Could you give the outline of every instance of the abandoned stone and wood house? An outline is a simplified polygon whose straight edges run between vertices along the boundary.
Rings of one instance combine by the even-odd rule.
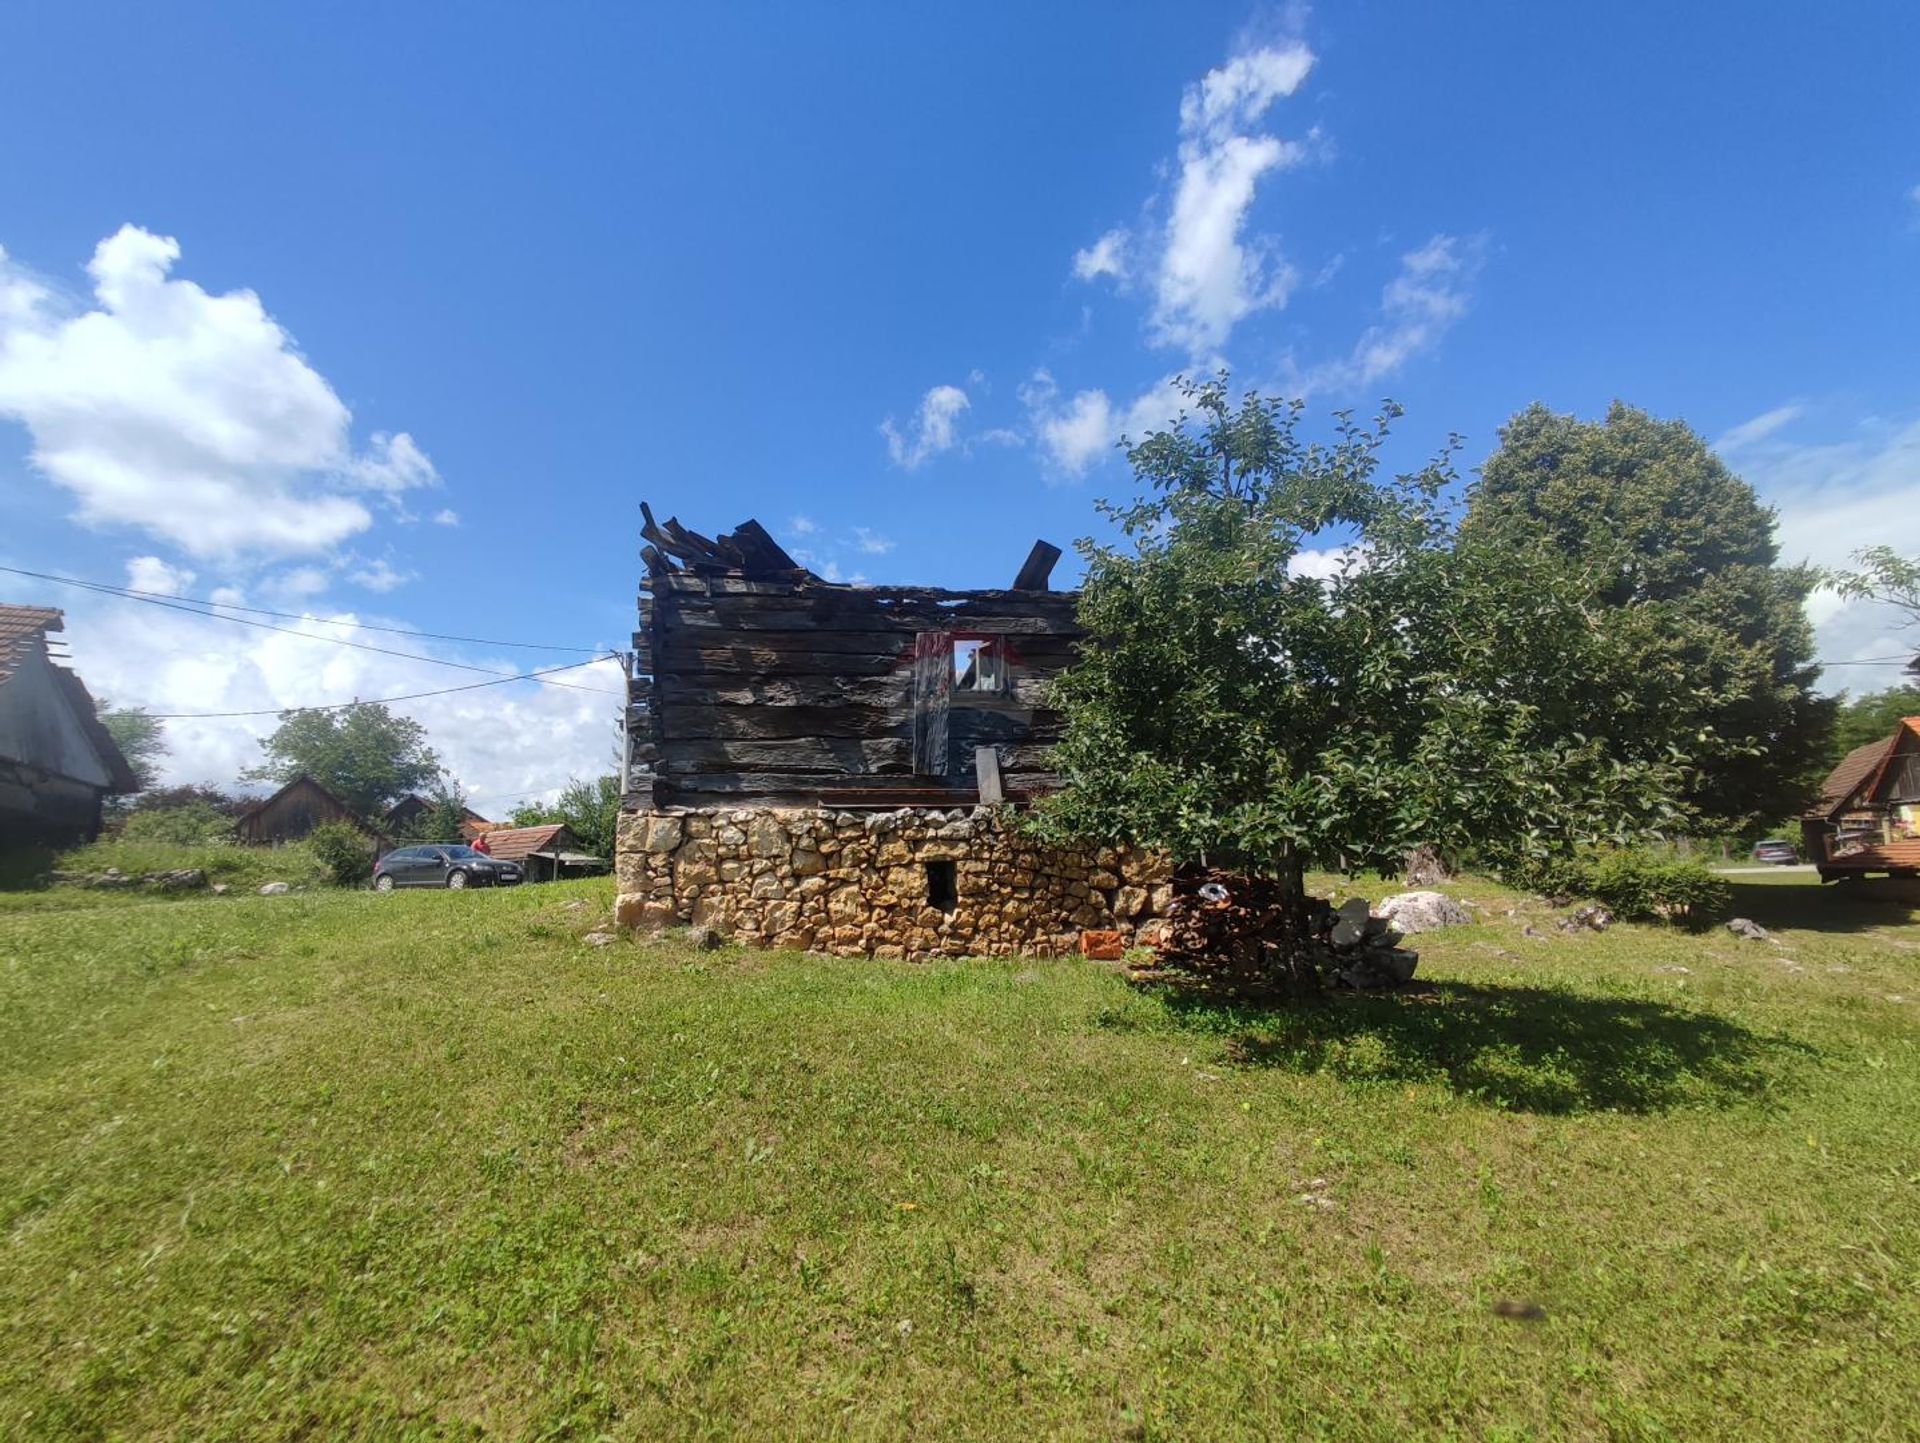
[[[756,521],[711,540],[643,507],[646,569],[627,726],[628,782],[616,856],[621,923],[645,929],[698,923],[753,943],[876,956],[1055,953],[1076,949],[1082,929],[1116,930],[1129,940],[1163,913],[1171,897],[1165,861],[1110,850],[1084,855],[1035,846],[1015,829],[1009,811],[1056,785],[1047,757],[1062,720],[1046,703],[1046,682],[1070,662],[1081,639],[1074,594],[1049,589],[1058,548],[1037,542],[1008,588],[966,591],[830,583],[797,564]]]
[[[1803,854],[1816,864],[1823,881],[1878,874],[1897,877],[1920,877],[1920,717],[1907,717],[1891,735],[1851,751],[1827,779],[1818,803],[1802,818]]]
[[[105,797],[136,792],[140,786],[123,754],[98,717],[96,705],[78,676],[59,662],[51,635],[64,629],[64,612],[54,608],[0,604],[0,844],[64,845],[93,839],[99,833]]]

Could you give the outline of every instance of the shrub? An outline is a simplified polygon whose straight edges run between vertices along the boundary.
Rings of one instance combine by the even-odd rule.
[[[374,860],[372,843],[365,833],[347,822],[335,821],[316,826],[306,837],[306,845],[330,873],[334,882],[342,886],[357,886],[366,883],[371,875]]]
[[[284,881],[297,886],[329,885],[332,877],[305,843],[270,848],[243,846],[227,842],[190,844],[105,838],[95,843],[70,849],[55,859],[54,864],[61,871],[82,874],[98,874],[112,868],[131,876],[190,869],[204,870],[210,883],[223,883],[241,892],[271,881]],[[173,895],[192,896],[191,891]]]
[[[1708,924],[1730,906],[1732,888],[1699,860],[1661,855],[1638,849],[1621,849],[1598,853],[1591,864],[1587,891],[1611,908],[1618,916],[1631,919],[1656,918],[1691,926]]]
[[[204,799],[196,799],[177,806],[137,811],[129,816],[119,830],[119,838],[128,842],[149,842],[194,845],[226,841],[232,837],[233,820]]]
[[[1548,859],[1531,859],[1504,867],[1502,876],[1509,884],[1550,897],[1591,897],[1607,905],[1620,919],[1661,920],[1689,926],[1705,925],[1726,911],[1731,901],[1731,887],[1699,860],[1662,855],[1644,849],[1620,848],[1587,851]]]

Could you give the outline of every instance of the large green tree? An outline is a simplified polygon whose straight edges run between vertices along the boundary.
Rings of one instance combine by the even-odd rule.
[[[304,773],[313,777],[365,819],[374,820],[394,801],[409,792],[434,787],[443,776],[440,762],[427,743],[425,729],[414,720],[393,714],[384,704],[359,702],[331,710],[301,710],[282,713],[278,728],[262,742],[267,760],[241,774],[243,779],[284,783]]]
[[[1104,506],[1121,539],[1077,543],[1087,568],[1078,614],[1094,640],[1052,690],[1067,722],[1053,759],[1065,786],[1036,810],[1033,827],[1058,841],[1125,841],[1167,851],[1177,863],[1226,865],[1276,879],[1300,930],[1309,912],[1302,875],[1308,867],[1395,870],[1412,845],[1541,854],[1604,838],[1623,840],[1671,823],[1690,736],[1675,731],[1676,700],[1635,691],[1636,617],[1593,606],[1594,580],[1558,553],[1454,535],[1447,458],[1409,476],[1382,477],[1378,454],[1396,407],[1369,427],[1343,418],[1330,443],[1302,440],[1298,406],[1251,394],[1234,403],[1224,377],[1187,387],[1188,415],[1126,449],[1146,493],[1128,506]]]
[[[1739,832],[1799,809],[1827,756],[1834,703],[1812,691],[1818,672],[1803,604],[1820,577],[1808,568],[1780,566],[1772,511],[1685,425],[1615,402],[1602,422],[1586,422],[1535,404],[1511,419],[1472,492],[1461,538],[1514,548],[1545,547],[1596,574],[1601,602],[1619,614],[1631,610],[1642,650],[1625,703],[1643,693],[1663,708],[1678,690],[1692,696],[1684,721],[1696,770],[1682,796],[1702,833]],[[1588,724],[1603,731],[1613,720],[1601,712]]]
[[[1905,717],[1920,716],[1920,685],[1888,689],[1855,697],[1847,696],[1840,707],[1829,761],[1835,764],[1850,751],[1868,743],[1887,740]]]

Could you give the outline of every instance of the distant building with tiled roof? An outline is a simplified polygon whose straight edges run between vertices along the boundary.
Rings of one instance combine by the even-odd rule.
[[[484,835],[488,854],[500,859],[521,862],[530,881],[553,880],[568,874],[578,875],[604,869],[609,863],[588,851],[578,837],[565,824],[546,824],[526,827],[497,826],[480,828],[477,835]]]
[[[101,721],[91,695],[74,671],[57,663],[49,644],[50,634],[64,630],[64,614],[56,608],[0,604],[0,844],[68,844],[97,836],[105,797],[139,791],[139,784],[126,759]]]
[[[1906,717],[1889,737],[1852,750],[1828,777],[1813,808],[1802,819],[1802,832],[1808,858],[1816,863],[1823,879],[1879,873],[1895,876],[1920,876],[1920,716]]]

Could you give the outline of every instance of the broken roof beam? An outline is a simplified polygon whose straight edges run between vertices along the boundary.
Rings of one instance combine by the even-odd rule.
[[[1011,590],[1048,591],[1052,570],[1063,554],[1060,548],[1042,540],[1037,540],[1012,584]]]

